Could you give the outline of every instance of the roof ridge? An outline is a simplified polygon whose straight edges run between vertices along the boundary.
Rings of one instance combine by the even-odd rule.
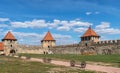
[[[42,41],[55,41],[50,32],[49,30],[45,36]]]
[[[83,35],[82,37],[93,36],[99,36],[90,26]]]
[[[17,40],[14,36],[9,30],[8,32],[2,40],[2,41],[5,40]]]

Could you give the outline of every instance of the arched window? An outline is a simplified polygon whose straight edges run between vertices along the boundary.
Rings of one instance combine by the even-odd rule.
[[[11,54],[15,53],[15,51],[13,48],[11,51],[10,49],[10,53],[13,53]]]

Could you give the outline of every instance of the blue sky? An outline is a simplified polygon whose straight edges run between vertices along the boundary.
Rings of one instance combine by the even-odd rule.
[[[11,31],[18,40],[19,43],[22,44],[39,45],[41,40],[45,35],[48,30],[51,31],[52,34],[56,41],[57,45],[65,44],[78,43],[80,40],[80,38],[90,25],[91,25],[94,30],[101,36],[101,40],[107,40],[120,39],[120,14],[119,16],[120,10],[120,1],[118,0],[0,0],[0,34],[1,32],[0,38],[2,39],[7,32],[10,31]]]

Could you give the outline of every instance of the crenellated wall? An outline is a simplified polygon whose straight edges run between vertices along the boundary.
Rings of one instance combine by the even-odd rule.
[[[109,40],[107,41],[100,41],[96,43],[89,42],[88,41],[86,46],[86,42],[81,42],[78,44],[63,45],[55,46],[47,49],[43,48],[42,47],[38,45],[39,46],[31,45],[20,45],[20,43],[17,47],[17,53],[26,53],[41,54],[49,53],[52,52],[50,53],[61,54],[83,54],[87,55],[90,54],[88,55],[103,54],[120,54],[120,40]]]
[[[55,46],[55,47],[53,47],[51,49],[53,53],[57,53],[58,54],[59,53],[59,54],[120,54],[120,40],[108,40],[108,41],[100,41],[96,43],[89,44],[91,42],[87,43],[87,44],[89,44],[89,45],[86,45],[86,43],[83,43],[83,42],[79,43],[79,44],[71,44],[71,45],[60,45],[60,46]]]

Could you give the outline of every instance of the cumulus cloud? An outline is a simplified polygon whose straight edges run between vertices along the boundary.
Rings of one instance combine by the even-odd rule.
[[[87,27],[94,24],[92,24],[92,23],[80,21],[78,20],[73,20],[69,21],[62,21],[60,22],[61,26],[58,27],[57,30],[64,30],[69,31],[71,29],[75,30],[74,29],[74,27]]]
[[[50,28],[54,28],[58,26],[60,24],[60,20],[56,19],[55,20],[54,18],[53,23],[47,23]]]
[[[70,22],[70,26],[86,26],[84,27],[88,26],[87,27],[94,24],[92,24],[92,23],[80,21],[73,20],[71,21]]]
[[[0,18],[0,22],[10,21],[10,19],[8,18]]]
[[[115,28],[111,28],[110,25],[110,23],[108,22],[101,22],[101,24],[96,26],[95,31],[96,29],[96,32],[103,34],[120,34],[120,29]]]
[[[57,28],[57,30],[64,31],[69,31],[70,29],[70,27],[66,26],[61,26]]]
[[[109,28],[110,27],[110,23],[108,22],[101,22],[101,24],[96,26],[96,29],[100,29]]]
[[[17,28],[42,28],[47,27],[47,23],[46,25],[45,20],[34,20],[30,21],[20,22],[11,22],[12,27]]]
[[[49,22],[48,20],[48,22],[44,20],[36,20],[21,22],[11,22],[11,26],[14,28],[45,28],[46,27],[51,29],[54,28],[61,31],[61,30],[64,31],[68,31],[72,29],[74,27],[83,27],[81,26],[87,27],[91,25],[92,25],[92,23],[80,21],[81,20],[69,20],[71,21],[66,20],[62,20],[54,19],[53,22]]]
[[[75,28],[74,31],[77,32],[85,32],[88,28],[81,27],[79,28]]]
[[[0,27],[3,28],[8,27],[8,25],[4,24],[0,24]]]

